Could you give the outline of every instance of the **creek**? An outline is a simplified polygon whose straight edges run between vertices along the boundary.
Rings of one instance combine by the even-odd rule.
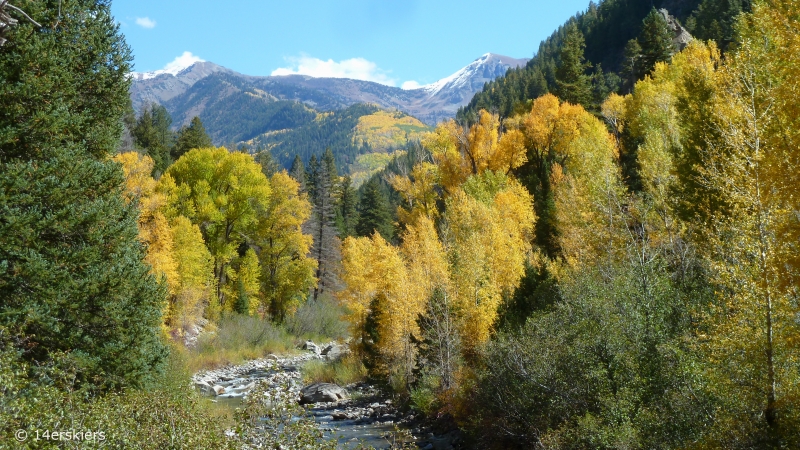
[[[390,448],[392,435],[400,430],[410,430],[411,415],[403,414],[394,407],[391,400],[375,387],[364,382],[345,386],[349,398],[332,402],[311,403],[305,406],[306,415],[315,421],[327,439],[336,439],[341,449],[357,448],[362,444],[378,449]],[[313,360],[327,360],[325,356],[313,350],[294,356],[280,356],[270,355],[266,358],[249,361],[243,364],[199,372],[192,377],[193,384],[218,408],[227,409],[231,414],[234,409],[243,405],[243,401],[257,383],[266,383],[269,392],[289,389],[296,400],[300,398],[303,382],[300,370],[303,365]]]

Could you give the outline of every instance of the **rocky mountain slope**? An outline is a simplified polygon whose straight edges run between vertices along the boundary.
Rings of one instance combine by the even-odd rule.
[[[527,61],[489,53],[484,55],[452,75],[432,84],[409,91],[372,82],[338,78],[317,78],[299,75],[257,77],[244,75],[210,62],[197,62],[188,67],[164,71],[131,74],[133,81],[130,91],[134,109],[138,111],[147,103],[159,103],[167,108],[177,126],[187,124],[195,115],[200,116],[216,144],[250,139],[262,133],[296,126],[306,122],[308,117],[301,112],[304,105],[319,111],[339,109],[360,103],[371,103],[387,109],[396,109],[416,117],[430,125],[454,116],[459,107],[465,105],[485,83],[503,75],[510,68],[524,65]],[[237,130],[229,130],[235,121],[248,122],[248,126],[236,125]],[[269,122],[281,122],[277,125],[262,125]],[[281,102],[299,103],[303,106],[286,104]],[[275,120],[276,115],[283,117]]]

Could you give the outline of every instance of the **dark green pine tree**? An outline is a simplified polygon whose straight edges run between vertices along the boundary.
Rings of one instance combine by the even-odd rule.
[[[306,184],[307,176],[305,168],[302,160],[299,155],[296,155],[293,161],[290,169],[289,174],[293,178],[299,183],[299,188],[300,192],[306,192],[307,188]]]
[[[174,134],[171,129],[172,120],[166,108],[160,105],[150,105],[145,108],[136,123],[132,131],[133,136],[137,145],[145,151],[154,161],[153,176],[159,177],[172,162],[171,153],[171,148],[174,142]]]
[[[137,207],[123,199],[124,179],[121,167],[108,159],[119,142],[128,96],[131,54],[111,15],[109,1],[77,0],[63,3],[59,15],[58,1],[26,2],[26,12],[42,24],[41,28],[22,20],[0,51],[0,164],[0,329],[12,340],[21,357],[39,367],[55,364],[75,371],[80,385],[104,389],[143,385],[164,363],[167,351],[160,339],[161,312],[167,289],[156,281],[143,261],[144,251],[137,238]]]
[[[173,161],[177,160],[178,158],[191,149],[212,147],[212,143],[211,139],[206,132],[204,127],[199,117],[195,116],[188,127],[184,126],[178,133],[176,142],[171,151],[171,156]]]
[[[357,207],[358,199],[356,190],[353,186],[350,176],[344,176],[339,186],[336,213],[336,224],[339,234],[342,239],[349,236],[353,236],[356,234],[355,229],[358,218]]]
[[[262,169],[262,173],[270,179],[274,174],[280,170],[280,168],[277,162],[273,157],[270,151],[263,148],[254,155],[254,160],[260,165]]]
[[[624,85],[623,88],[625,92],[631,92],[635,84],[640,78],[642,62],[641,64],[642,49],[637,39],[630,39],[627,43],[624,49],[624,58],[622,68],[622,73],[624,81]]]
[[[654,7],[643,21],[642,30],[637,39],[639,45],[641,49],[641,55],[638,67],[637,79],[641,79],[646,75],[651,73],[657,62],[666,62],[671,60],[672,55],[675,51],[672,34],[664,17]]]
[[[738,15],[751,10],[751,0],[704,0],[697,9],[687,21],[686,26],[695,38],[703,40],[714,40],[723,49],[727,49],[736,39],[735,25]]]
[[[591,67],[590,63],[586,62],[584,57],[585,43],[584,37],[573,20],[566,25],[566,36],[560,52],[560,58],[556,74],[556,87],[555,94],[562,100],[574,104],[579,104],[589,108],[592,103],[592,92],[591,77],[586,74],[586,70]]]
[[[321,160],[321,163],[324,167],[324,171],[330,179],[331,185],[335,187],[338,183],[338,172],[335,161],[335,158],[330,148],[327,148]]]
[[[358,236],[372,236],[375,231],[381,234],[385,239],[390,241],[393,237],[393,229],[388,204],[387,196],[383,191],[377,178],[374,177],[365,184],[358,210],[359,216],[355,229]]]
[[[312,205],[312,214],[306,227],[307,232],[312,235],[313,241],[311,253],[318,262],[316,276],[318,281],[313,294],[315,301],[321,295],[333,287],[338,281],[333,267],[340,258],[336,241],[337,231],[335,222],[336,214],[336,201],[334,190],[338,180],[337,171],[332,153],[329,148],[320,161],[314,155],[309,162],[308,185],[309,195]]]
[[[312,155],[309,160],[307,168],[305,173],[306,187],[310,200],[313,204],[315,200],[319,174],[320,168],[320,164],[316,156],[317,155]]]
[[[592,77],[593,95],[593,111],[598,112],[600,111],[600,106],[611,93],[617,91],[620,86],[620,77],[613,72],[604,72],[602,68],[601,64],[597,64],[595,71]]]

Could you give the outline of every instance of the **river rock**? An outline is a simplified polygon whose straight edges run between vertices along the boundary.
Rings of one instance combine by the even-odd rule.
[[[215,394],[216,395],[220,395],[224,393],[225,393],[225,387],[218,385],[216,385],[212,388]]]
[[[194,384],[196,389],[205,395],[213,396],[217,395],[212,386],[206,382],[204,381],[198,381]]]
[[[306,341],[303,346],[303,349],[306,350],[311,351],[317,355],[319,355],[321,351],[319,347],[314,342],[310,341]]]
[[[325,357],[329,360],[337,359],[338,358],[347,352],[347,347],[345,346],[334,343],[327,346],[322,350],[320,354]]]
[[[348,395],[345,389],[335,384],[329,383],[314,383],[303,388],[300,392],[300,398],[299,403],[303,404],[325,402],[336,402],[348,398]]]
[[[252,382],[246,385],[242,385],[232,388],[228,389],[228,392],[237,393],[242,393],[248,391],[254,387],[256,382]]]

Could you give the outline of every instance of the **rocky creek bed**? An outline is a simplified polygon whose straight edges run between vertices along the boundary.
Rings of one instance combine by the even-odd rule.
[[[365,445],[380,449],[390,448],[393,440],[399,433],[411,437],[412,445],[427,450],[447,450],[458,448],[460,443],[460,433],[452,432],[441,435],[434,434],[413,411],[402,410],[384,393],[376,387],[366,383],[357,383],[342,387],[327,383],[317,383],[304,386],[300,369],[304,363],[314,360],[333,360],[347,352],[346,346],[335,343],[320,345],[308,342],[304,345],[305,353],[293,356],[268,355],[268,357],[218,369],[199,372],[191,378],[195,388],[216,403],[233,407],[239,406],[257,384],[266,384],[265,400],[287,394],[305,407],[306,414],[313,419],[329,440],[337,439],[340,448],[346,449]]]

